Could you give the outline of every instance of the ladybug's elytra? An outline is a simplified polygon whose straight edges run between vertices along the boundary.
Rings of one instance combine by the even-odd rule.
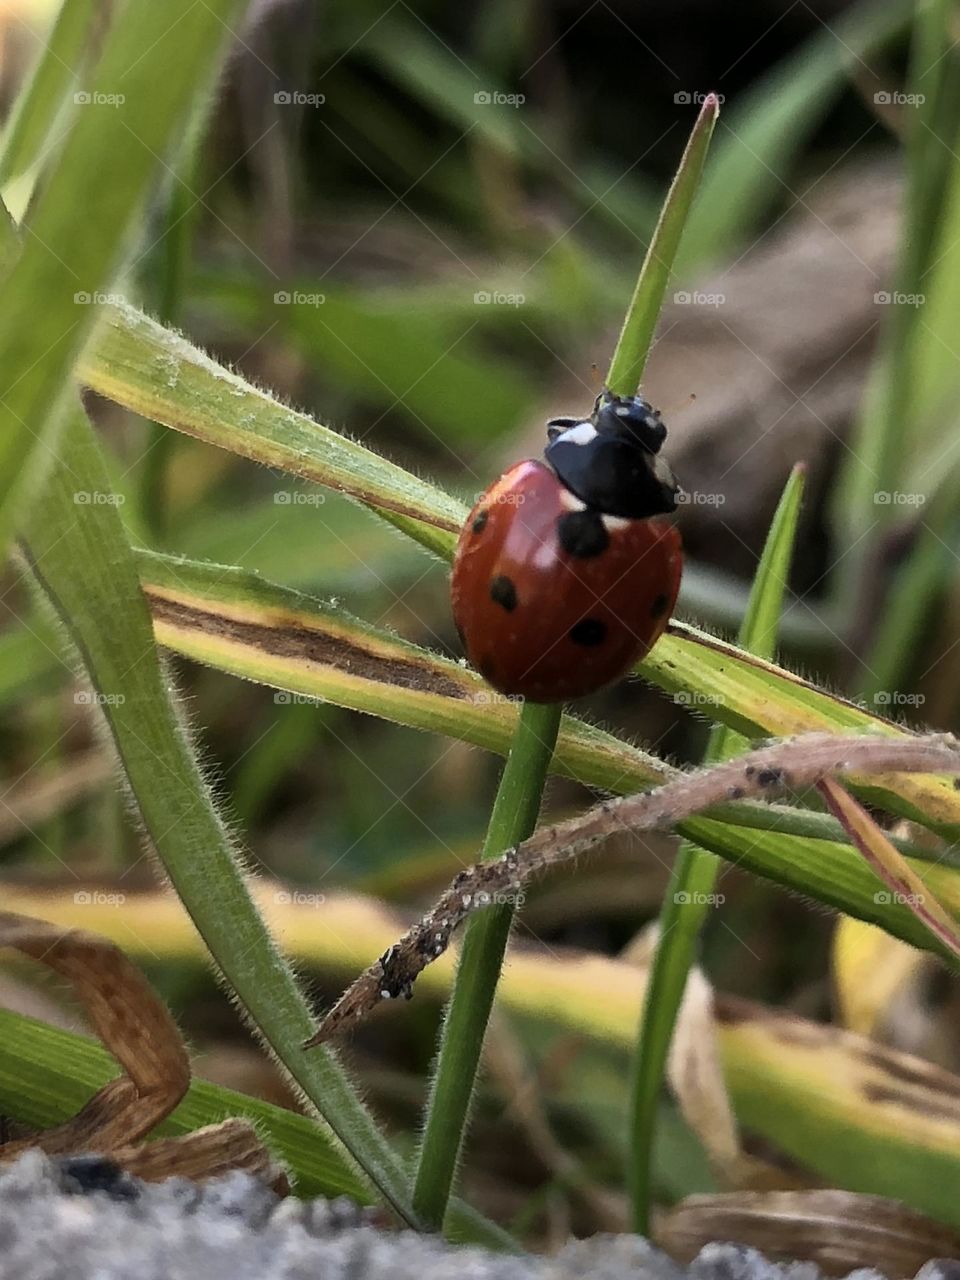
[[[674,525],[658,518],[675,510],[678,486],[659,453],[667,432],[658,412],[640,397],[619,397],[605,390],[588,419],[558,418],[547,424],[548,443],[542,460],[525,460],[511,467],[483,494],[470,513],[458,541],[451,583],[453,615],[469,661],[499,692],[547,704],[590,694],[621,677],[649,650],[665,629],[677,599],[682,567],[681,539]]]

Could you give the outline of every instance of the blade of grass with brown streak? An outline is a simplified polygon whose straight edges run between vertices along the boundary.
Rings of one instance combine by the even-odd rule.
[[[489,691],[478,676],[456,662],[418,648],[326,604],[243,571],[140,552],[138,558],[159,642],[190,658],[303,697],[320,699],[456,738],[505,754],[516,727],[517,706]],[[679,832],[707,849],[843,911],[878,924],[915,945],[929,945],[927,933],[902,904],[875,902],[878,881],[853,848],[843,841],[842,828],[824,815],[802,810],[732,803],[682,824]],[[570,716],[563,717],[553,769],[620,795],[646,788],[671,776],[669,768],[652,756]],[[937,878],[938,896],[960,882],[960,875],[948,866],[931,867]]]
[[[179,335],[172,334],[129,306],[106,307],[104,321],[81,365],[81,375],[96,390],[137,412],[231,451],[339,490],[372,506],[422,545],[448,560],[467,507],[434,485],[411,475],[360,445],[286,406],[210,359]],[[717,721],[747,735],[783,735],[820,729],[896,733],[904,730],[870,710],[847,701],[772,663],[745,653],[735,645],[683,623],[674,622],[637,670],[667,692],[697,694],[699,707]],[[915,778],[871,781],[871,797],[900,815],[929,825],[949,839],[960,839],[960,795],[940,779]]]

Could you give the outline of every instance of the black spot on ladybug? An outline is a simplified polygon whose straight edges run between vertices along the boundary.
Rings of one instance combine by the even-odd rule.
[[[492,580],[489,591],[491,599],[510,613],[517,607],[517,595],[515,585],[509,577],[500,575]]]
[[[577,645],[592,647],[602,644],[607,634],[607,628],[605,623],[598,619],[588,617],[575,624],[569,632],[569,638]]]
[[[666,612],[669,602],[669,597],[664,593],[660,593],[654,600],[651,607],[650,614],[653,619],[659,619]]]
[[[95,1155],[83,1155],[65,1158],[60,1163],[59,1168],[61,1189],[68,1194],[79,1195],[103,1191],[115,1200],[135,1200],[140,1196],[139,1188],[118,1164],[106,1157]]]
[[[558,536],[562,549],[574,557],[587,558],[602,554],[608,548],[610,539],[609,533],[599,513],[588,510],[564,513],[557,521]]]
[[[475,517],[472,524],[472,531],[475,535],[481,533],[487,524],[489,517],[489,511],[483,508]]]

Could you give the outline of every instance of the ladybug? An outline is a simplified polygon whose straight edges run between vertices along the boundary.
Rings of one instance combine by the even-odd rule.
[[[453,616],[469,661],[499,692],[547,704],[587,695],[618,679],[646,654],[665,629],[677,599],[682,567],[681,537],[673,525],[660,517],[676,510],[678,485],[659,453],[667,432],[659,414],[641,397],[620,397],[607,390],[600,395],[589,418],[557,418],[549,421],[543,460],[524,460],[511,467],[482,495],[470,513],[458,540],[451,582]]]

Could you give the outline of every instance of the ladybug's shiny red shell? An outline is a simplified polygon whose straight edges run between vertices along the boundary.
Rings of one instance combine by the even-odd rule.
[[[452,577],[453,614],[470,662],[498,691],[540,702],[557,702],[589,694],[621,677],[660,638],[674,607],[680,583],[682,560],[680,535],[672,525],[658,517],[638,519],[605,515],[578,500],[546,463],[529,460],[516,464],[483,494],[468,518],[459,539]]]

